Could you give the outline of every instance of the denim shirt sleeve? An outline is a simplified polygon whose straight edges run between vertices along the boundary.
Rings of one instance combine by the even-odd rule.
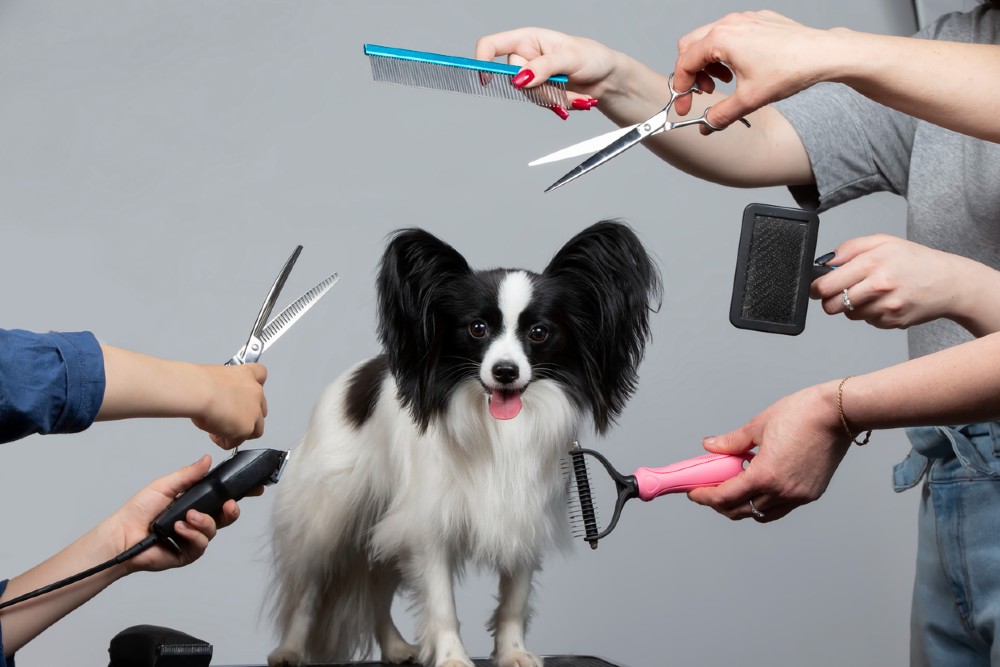
[[[0,667],[15,667],[14,662],[14,657],[12,654],[9,659],[5,658],[5,651],[3,647],[3,642],[2,625],[0,625]],[[0,583],[0,597],[6,589],[8,581],[3,579]]]
[[[88,332],[63,333],[55,332],[42,334],[21,330],[0,330],[0,442],[9,442],[31,434],[70,433],[82,431],[93,423],[103,401],[105,386],[103,353],[94,335]]]

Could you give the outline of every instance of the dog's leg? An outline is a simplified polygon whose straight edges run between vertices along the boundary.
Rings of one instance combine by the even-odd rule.
[[[529,601],[532,588],[533,568],[524,567],[509,573],[502,573],[500,578],[499,593],[499,603],[490,625],[493,631],[495,644],[493,658],[498,667],[542,667],[543,660],[526,650],[524,639],[525,628],[529,612]]]
[[[419,647],[406,641],[402,636],[391,617],[391,609],[394,596],[400,580],[400,575],[393,566],[378,566],[372,573],[371,578],[373,583],[375,634],[381,650],[381,660],[385,663],[398,664],[415,662],[419,655]]]
[[[422,606],[420,641],[421,645],[421,662],[425,665],[433,665],[437,667],[474,667],[460,639],[453,589],[453,574],[450,562],[444,553],[423,553],[423,563],[410,563],[409,579],[415,583]]]
[[[313,593],[310,589],[301,599],[295,609],[288,624],[284,629],[281,644],[268,657],[268,667],[299,667],[305,664],[305,648],[312,621],[312,611],[314,607]]]

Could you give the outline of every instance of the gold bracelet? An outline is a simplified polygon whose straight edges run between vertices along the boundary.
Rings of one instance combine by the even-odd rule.
[[[863,440],[859,441],[849,428],[843,408],[843,388],[847,381],[855,376],[846,376],[841,382],[838,388],[838,410],[843,427],[849,439],[855,444],[859,446],[865,446],[869,441],[872,430],[868,430],[864,436]]]

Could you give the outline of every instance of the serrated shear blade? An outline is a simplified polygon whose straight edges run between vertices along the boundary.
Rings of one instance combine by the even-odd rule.
[[[260,336],[265,351],[298,320],[324,295],[339,281],[338,273],[334,273],[305,293],[284,309],[267,324],[263,329]]]

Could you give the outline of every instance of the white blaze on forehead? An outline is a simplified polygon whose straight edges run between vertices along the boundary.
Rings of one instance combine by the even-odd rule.
[[[515,271],[506,275],[500,285],[498,293],[498,304],[502,317],[502,330],[497,332],[484,357],[480,373],[482,381],[488,386],[493,386],[497,383],[492,379],[492,369],[495,364],[502,361],[516,364],[519,370],[519,378],[515,386],[523,387],[531,378],[531,369],[517,332],[519,317],[529,304],[532,296],[532,284],[527,274],[521,271]]]
[[[503,280],[500,286],[498,304],[502,314],[504,331],[515,331],[519,316],[526,308],[532,296],[532,284],[526,273],[519,271],[508,274]]]

